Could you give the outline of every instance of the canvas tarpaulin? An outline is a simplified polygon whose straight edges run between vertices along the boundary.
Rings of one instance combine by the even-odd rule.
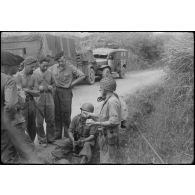
[[[48,34],[39,34],[35,35],[30,35],[16,36],[2,37],[1,40],[1,47],[2,49],[21,56],[24,57],[31,56],[35,57],[39,59],[41,56],[45,56],[49,55],[53,57],[58,53],[62,51],[64,51],[65,55],[73,59],[75,59],[76,53],[74,40],[73,39],[64,37],[56,36]]]

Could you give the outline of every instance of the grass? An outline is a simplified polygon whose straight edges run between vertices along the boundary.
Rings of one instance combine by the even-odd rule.
[[[166,46],[167,53],[159,63],[166,63],[167,67],[167,77],[165,80],[163,85],[149,88],[130,96],[127,101],[129,109],[129,114],[127,131],[125,133],[121,133],[121,142],[123,158],[123,163],[136,163],[145,164],[150,163],[159,164],[163,163],[170,164],[192,163],[194,156],[194,79],[193,66],[194,68],[193,38],[188,34]],[[150,146],[151,143],[152,149]]]

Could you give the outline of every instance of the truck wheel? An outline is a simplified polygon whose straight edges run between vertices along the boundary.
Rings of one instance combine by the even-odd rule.
[[[120,78],[124,78],[125,76],[125,72],[126,70],[125,66],[122,66],[120,72],[119,71],[119,76]]]
[[[86,79],[87,83],[91,85],[95,83],[95,72],[93,68],[89,68],[87,78]]]
[[[111,73],[111,72],[109,68],[104,68],[102,72],[102,78],[104,78],[112,74]]]

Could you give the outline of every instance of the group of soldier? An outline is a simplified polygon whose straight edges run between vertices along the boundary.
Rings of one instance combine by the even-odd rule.
[[[85,79],[85,75],[73,65],[62,52],[55,56],[56,64],[50,66],[50,59],[43,57],[38,61],[35,57],[27,57],[22,63],[23,69],[17,72],[18,65],[11,66],[1,61],[1,118],[2,122],[1,131],[1,159],[3,163],[46,163],[37,152],[35,144],[34,145],[36,134],[38,139],[39,144],[44,148],[50,144],[54,144],[58,140],[63,140],[65,148],[70,151],[77,152],[80,159],[80,163],[89,163],[92,157],[93,149],[96,143],[99,147],[100,153],[100,163],[116,163],[117,154],[119,143],[119,131],[121,119],[121,106],[118,96],[115,92],[116,88],[116,81],[110,76],[103,78],[100,82],[100,96],[97,100],[102,103],[99,113],[94,113],[94,106],[90,103],[85,103],[80,107],[81,113],[73,117],[71,122],[71,111],[73,94],[71,89],[78,83]],[[46,132],[44,129],[44,120],[46,124]]]

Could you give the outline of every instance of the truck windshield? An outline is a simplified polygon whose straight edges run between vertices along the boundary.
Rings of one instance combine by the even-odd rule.
[[[106,55],[94,54],[94,57],[97,58],[106,59],[108,55]]]

